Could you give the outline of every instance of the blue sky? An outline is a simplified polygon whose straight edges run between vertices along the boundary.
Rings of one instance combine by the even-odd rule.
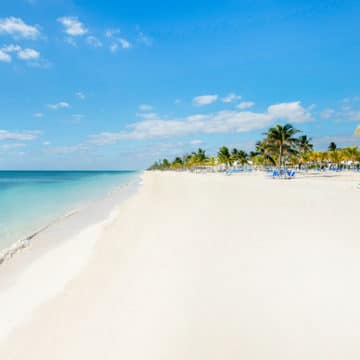
[[[342,146],[360,144],[360,140],[352,135],[356,125],[360,123],[360,1],[304,1],[192,1],[172,2],[168,1],[32,0],[2,0],[0,7],[0,169],[113,169],[146,167],[155,160],[166,156],[171,157],[202,147],[212,154],[222,144],[249,150],[266,129],[276,123],[290,122],[311,136],[317,148],[324,149],[331,140]]]

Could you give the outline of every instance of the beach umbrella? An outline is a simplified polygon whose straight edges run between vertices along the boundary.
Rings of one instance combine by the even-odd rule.
[[[360,124],[355,130],[355,135],[359,135],[360,137]]]

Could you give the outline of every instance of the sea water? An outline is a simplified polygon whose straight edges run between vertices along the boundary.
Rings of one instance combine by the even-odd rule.
[[[0,250],[6,248],[15,242],[24,238],[71,212],[106,195],[116,188],[129,182],[135,178],[136,172],[128,171],[0,171]]]

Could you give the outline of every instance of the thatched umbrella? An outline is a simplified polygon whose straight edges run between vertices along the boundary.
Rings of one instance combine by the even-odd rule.
[[[355,130],[354,134],[357,135],[359,135],[360,137],[360,124]]]

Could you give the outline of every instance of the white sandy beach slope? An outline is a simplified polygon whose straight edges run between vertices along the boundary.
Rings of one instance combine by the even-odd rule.
[[[332,360],[360,358],[360,210],[360,192],[355,185],[360,180],[352,177],[300,178],[290,181],[265,179],[264,175],[201,175],[166,173],[144,174],[144,183],[138,193],[122,204],[118,216],[103,227],[87,261],[63,287],[38,306],[5,337],[0,339],[0,360],[117,359],[135,360],[217,359]],[[15,289],[24,289],[25,273],[12,287],[12,312],[16,309],[25,294]],[[38,274],[32,285],[35,292],[51,279],[51,263],[48,263],[49,273]],[[74,239],[76,252],[88,248],[83,236]],[[59,247],[46,254],[54,259],[64,257],[64,251]]]

